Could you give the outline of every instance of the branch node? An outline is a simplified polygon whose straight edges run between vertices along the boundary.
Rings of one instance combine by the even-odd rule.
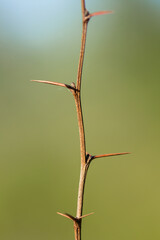
[[[85,9],[83,21],[84,23],[89,21],[90,19],[90,12],[86,9]]]
[[[94,158],[95,157],[90,154],[86,152],[86,163],[89,164]]]
[[[71,86],[70,92],[71,91],[74,97],[78,96],[77,95],[77,92],[80,92],[79,88],[78,90],[74,82],[72,82],[70,86]]]
[[[85,17],[89,16],[90,14],[88,10],[86,8],[84,13]]]

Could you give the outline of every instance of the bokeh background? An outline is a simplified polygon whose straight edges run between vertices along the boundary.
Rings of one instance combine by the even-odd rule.
[[[76,215],[76,207],[80,165],[79,139],[75,107],[73,98],[69,91],[60,87],[56,87],[30,82],[31,79],[42,79],[70,84],[76,77],[79,56],[81,32],[81,9],[80,0],[33,0],[0,0],[0,7],[0,240],[29,240],[74,239],[72,222],[55,214],[59,211]],[[85,192],[84,213],[96,212],[95,214],[83,220],[83,233],[84,239],[135,240],[160,240],[160,159],[159,155],[160,149],[160,0],[154,0],[86,0],[87,7],[90,12],[102,10],[114,10],[114,14],[101,16],[91,19],[88,30],[85,60],[82,85],[82,98],[88,153],[95,154],[130,151],[131,155],[102,159],[93,162],[88,175]]]

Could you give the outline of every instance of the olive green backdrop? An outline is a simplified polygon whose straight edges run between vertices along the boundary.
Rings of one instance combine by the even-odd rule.
[[[81,29],[81,19],[80,0],[75,1],[35,0],[1,0],[0,5],[0,240],[60,240],[74,239],[72,221],[56,215],[57,211],[69,213],[75,215],[80,166],[79,139],[77,121],[74,100],[69,91],[63,88],[30,82],[31,79],[42,79],[70,84],[76,77],[80,47]],[[87,151],[92,154],[98,154],[129,151],[131,155],[95,160],[91,165],[86,184],[84,208],[84,213],[96,212],[95,214],[83,220],[83,239],[88,240],[106,239],[111,240],[160,240],[160,234],[159,222],[160,218],[160,111],[160,1],[138,0],[103,0],[95,1],[87,0],[87,7],[91,12],[102,10],[114,10],[114,14],[101,16],[91,19],[88,30],[84,70],[82,84],[82,98],[87,144]]]

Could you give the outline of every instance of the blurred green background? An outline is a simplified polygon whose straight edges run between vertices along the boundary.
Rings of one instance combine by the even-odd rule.
[[[79,56],[81,32],[81,19],[80,0],[74,1],[58,0],[0,0],[0,138],[0,240],[29,240],[74,239],[72,222],[57,215],[57,211],[69,213],[75,215],[80,166],[79,139],[75,107],[73,98],[69,91],[63,88],[29,82],[33,79],[42,79],[70,84],[76,77]],[[83,233],[84,239],[133,240],[160,240],[160,159],[159,155],[160,139],[160,14],[160,0],[133,0],[129,1],[121,0],[86,0],[87,7],[90,12],[102,10],[114,10],[114,14],[100,16],[90,20],[88,32],[82,86],[82,98],[87,144],[87,151],[92,154],[131,151],[131,155],[102,159],[93,162],[88,175],[85,192],[84,213],[96,212],[93,216],[83,219]]]

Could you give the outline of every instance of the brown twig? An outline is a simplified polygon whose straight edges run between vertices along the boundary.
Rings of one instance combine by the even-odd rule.
[[[82,33],[81,46],[80,55],[78,68],[77,77],[77,89],[80,90],[81,86],[82,72],[84,59],[84,55],[85,49],[86,39],[87,31],[88,21],[85,21],[85,17],[83,20],[83,28]]]
[[[82,12],[82,18],[84,18],[85,14],[86,7],[85,6],[85,0],[81,0],[81,4]]]
[[[86,41],[87,32],[87,28],[89,20],[91,17],[104,14],[111,13],[111,11],[103,11],[91,14],[88,12],[85,6],[85,0],[81,0],[82,10],[82,15],[83,25],[81,43],[81,47],[79,61],[77,77],[77,84],[76,88],[80,91],[78,92],[73,92],[73,93],[75,100],[76,107],[78,120],[79,129],[80,141],[81,163],[81,168],[79,184],[78,196],[77,205],[77,213],[76,217],[80,220],[78,224],[76,223],[74,226],[75,236],[75,240],[80,240],[81,238],[81,220],[82,216],[83,208],[84,190],[87,173],[89,166],[90,162],[86,162],[86,149],[85,134],[84,127],[82,110],[81,103],[81,94],[80,96],[81,90],[82,74],[84,58]]]
[[[86,44],[87,28],[90,18],[96,16],[105,14],[112,13],[111,11],[102,11],[93,13],[89,13],[86,8],[85,1],[86,0],[81,0],[82,16],[83,25],[81,43],[81,47],[79,61],[77,76],[77,81],[76,86],[73,82],[71,85],[55,82],[53,82],[42,80],[33,80],[31,81],[42,83],[54,85],[64,87],[70,89],[74,97],[75,101],[76,108],[78,121],[80,140],[81,165],[80,177],[79,184],[78,194],[77,205],[77,209],[76,218],[71,215],[66,213],[65,214],[57,212],[60,215],[72,220],[74,223],[75,240],[81,240],[81,234],[82,218],[83,218],[92,214],[94,213],[92,213],[84,215],[82,215],[83,210],[84,190],[86,179],[87,174],[89,166],[93,159],[105,157],[106,157],[129,154],[128,152],[119,153],[115,153],[99,155],[92,156],[92,155],[86,153],[86,146],[85,135],[83,117],[81,102],[81,91],[82,73],[84,60],[85,48]]]

